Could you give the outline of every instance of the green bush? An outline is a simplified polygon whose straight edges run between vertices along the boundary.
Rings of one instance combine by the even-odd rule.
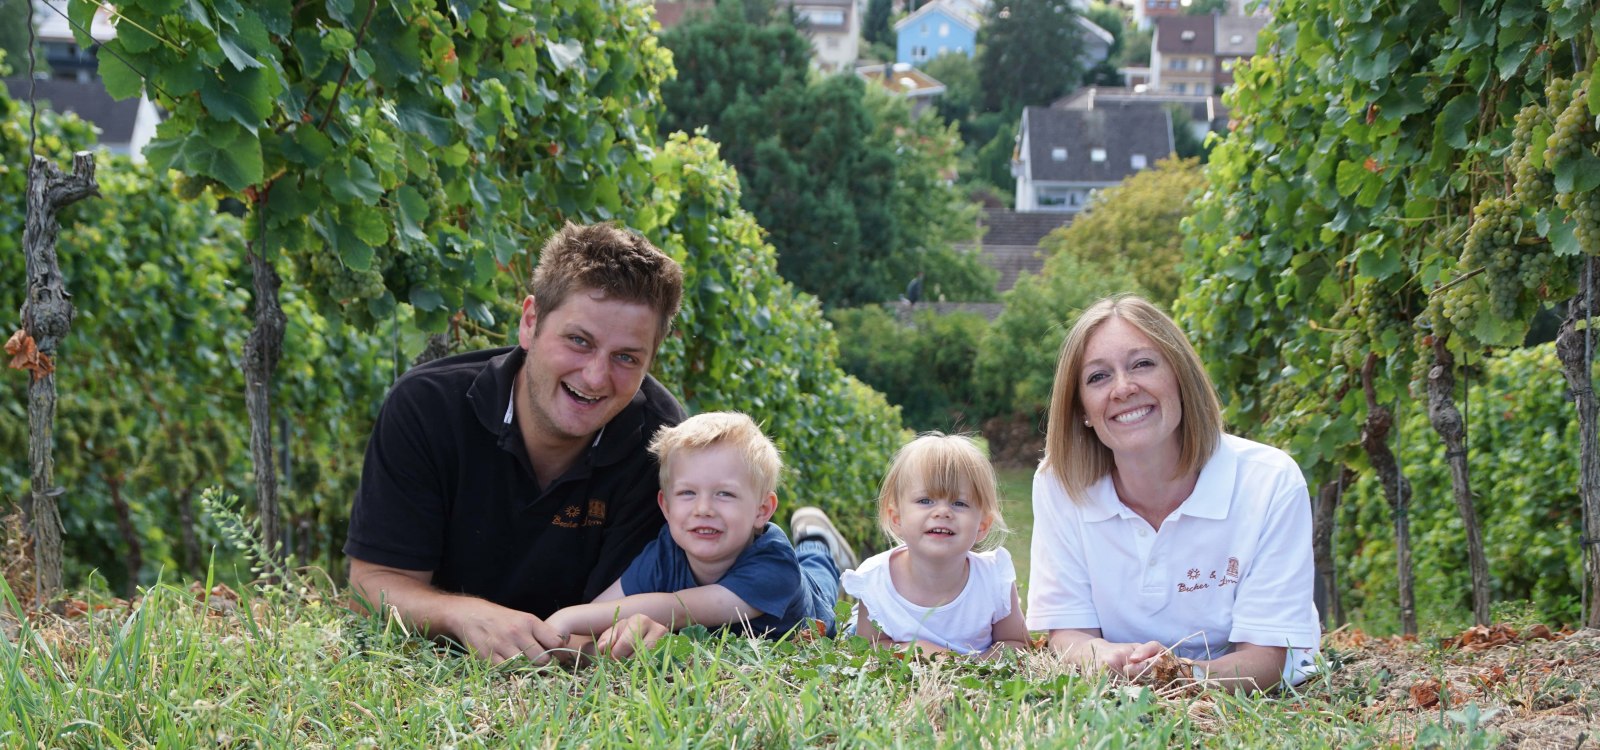
[[[877,539],[874,497],[890,457],[904,439],[899,414],[883,397],[839,368],[836,342],[815,299],[778,276],[776,250],[764,241],[755,217],[739,206],[739,182],[732,168],[718,158],[715,142],[678,133],[659,150],[652,166],[656,189],[634,225],[685,266],[685,296],[675,335],[664,344],[654,372],[682,399],[689,413],[734,409],[750,414],[782,450],[790,471],[780,487],[780,522],[797,505],[816,505],[827,511],[846,536],[859,545]]]
[[[971,313],[937,314],[925,307],[916,313],[910,326],[902,323],[891,309],[873,305],[864,307],[833,310],[828,315],[839,341],[841,368],[884,394],[889,401],[900,406],[905,424],[916,431],[937,430],[952,432],[977,429],[977,416],[972,410],[974,364],[988,324],[981,316]]]
[[[1525,600],[1551,621],[1576,621],[1582,572],[1580,549],[1581,507],[1577,494],[1578,424],[1551,344],[1506,352],[1475,366],[1467,398],[1458,402],[1469,420],[1468,458],[1478,517],[1497,603]],[[1410,517],[1418,618],[1423,630],[1450,630],[1470,624],[1470,583],[1463,526],[1454,504],[1448,463],[1421,401],[1405,403],[1395,426],[1397,459],[1415,488]],[[1350,620],[1379,633],[1399,629],[1392,515],[1374,476],[1367,475],[1346,492],[1338,512],[1337,555],[1344,608]]]
[[[983,415],[1037,415],[1047,408],[1060,345],[1079,312],[1097,299],[1112,293],[1142,290],[1137,281],[1119,267],[1106,268],[1069,253],[1059,253],[1048,259],[1040,276],[1021,276],[1015,287],[1004,295],[1005,309],[982,342],[975,366],[974,381]]]

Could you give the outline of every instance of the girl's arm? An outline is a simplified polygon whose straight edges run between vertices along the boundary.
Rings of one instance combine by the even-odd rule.
[[[991,658],[1008,649],[1027,649],[1029,645],[1029,637],[1021,607],[1016,585],[1013,582],[1010,593],[1011,601],[1010,611],[1005,617],[993,624],[992,629],[993,644],[981,654],[983,658]]]
[[[892,639],[877,628],[871,618],[866,601],[857,601],[856,634],[874,643],[895,643]]]

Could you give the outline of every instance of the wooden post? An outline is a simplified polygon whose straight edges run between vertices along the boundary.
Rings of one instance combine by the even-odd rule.
[[[53,427],[57,397],[52,359],[69,330],[74,313],[57,258],[58,214],[64,207],[98,193],[93,155],[87,151],[74,154],[72,174],[64,174],[46,158],[34,155],[29,174],[24,244],[26,261],[27,295],[21,311],[23,334],[35,344],[40,355],[35,366],[30,367],[29,404],[31,486],[32,504],[29,518],[35,553],[35,605],[45,605],[58,597],[63,589],[62,540],[58,501],[65,489],[55,486],[53,478]]]
[[[1595,334],[1596,314],[1600,306],[1600,258],[1590,257],[1579,267],[1578,291],[1569,304],[1569,313],[1562,325],[1556,341],[1556,349],[1577,415],[1580,429],[1579,452],[1579,491],[1583,522],[1580,528],[1580,542],[1585,574],[1583,589],[1586,608],[1584,615],[1586,627],[1600,627],[1600,424],[1600,407],[1594,394],[1593,367],[1595,349],[1600,340]]]

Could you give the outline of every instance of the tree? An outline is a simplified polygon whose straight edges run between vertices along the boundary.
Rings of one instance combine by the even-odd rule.
[[[663,87],[668,128],[704,128],[708,136],[722,144],[724,157],[737,169],[743,184],[742,204],[757,217],[778,250],[781,274],[831,307],[892,300],[915,270],[923,266],[942,275],[954,295],[982,295],[989,278],[977,259],[951,255],[950,244],[975,236],[976,226],[958,193],[947,184],[960,146],[953,131],[930,119],[912,118],[904,104],[868,92],[860,78],[840,75],[809,82],[809,47],[793,26],[782,21],[755,26],[724,10],[707,19],[678,26],[664,37],[683,76]]]
[[[978,66],[986,107],[990,111],[1021,111],[1022,107],[1046,104],[1075,89],[1083,74],[1084,33],[1077,23],[1077,14],[1069,0],[998,0],[989,5],[979,39]]]
[[[897,36],[891,24],[892,8],[892,0],[869,0],[864,18],[862,29],[862,36],[865,41],[874,44],[882,44],[892,49],[896,46]]]
[[[1067,226],[1053,231],[1040,243],[1047,255],[1070,254],[1092,267],[1111,269],[1136,279],[1158,305],[1168,309],[1176,297],[1182,277],[1178,266],[1184,258],[1180,222],[1190,214],[1192,202],[1204,185],[1204,178],[1195,159],[1158,161],[1155,168],[1136,173],[1119,184],[1096,193],[1087,210]]]
[[[1397,404],[1416,414],[1422,398],[1451,479],[1449,493],[1462,521],[1474,620],[1488,620],[1491,586],[1473,496],[1494,497],[1469,470],[1471,449],[1457,402],[1488,349],[1521,345],[1535,313],[1546,303],[1567,301],[1566,352],[1581,351],[1594,292],[1587,282],[1600,254],[1600,234],[1591,218],[1600,195],[1600,134],[1594,130],[1596,54],[1589,13],[1577,7],[1514,1],[1492,7],[1447,2],[1444,15],[1422,5],[1403,5],[1335,28],[1321,25],[1334,3],[1306,0],[1275,6],[1275,15],[1293,37],[1269,26],[1264,47],[1274,51],[1236,67],[1232,116],[1238,125],[1212,154],[1209,185],[1191,224],[1191,285],[1179,296],[1179,313],[1227,395],[1229,419],[1293,442],[1308,473],[1322,476],[1347,459],[1363,461],[1349,449],[1358,428]],[[1600,525],[1600,464],[1590,360],[1586,354],[1562,360],[1579,421],[1579,496],[1587,529]],[[1588,622],[1600,623],[1600,545],[1587,547]],[[1511,17],[1526,31],[1494,34]]]

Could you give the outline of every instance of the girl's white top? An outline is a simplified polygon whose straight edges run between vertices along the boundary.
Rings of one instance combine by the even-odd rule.
[[[968,552],[968,575],[966,585],[957,597],[946,605],[930,608],[908,602],[895,588],[890,573],[890,557],[907,552],[903,545],[869,558],[857,568],[843,573],[840,579],[844,590],[866,605],[874,625],[895,642],[927,641],[963,654],[980,653],[993,643],[993,625],[1010,614],[1013,588],[1016,576],[1010,553],[1003,548],[985,552]],[[858,604],[850,626],[853,632],[861,610]]]

